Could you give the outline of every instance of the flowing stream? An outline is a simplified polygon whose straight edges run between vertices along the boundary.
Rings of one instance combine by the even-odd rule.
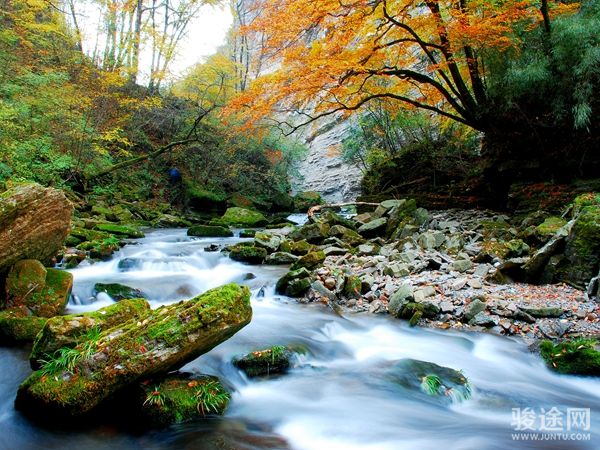
[[[184,230],[158,230],[122,248],[111,261],[82,266],[72,271],[75,278],[74,299],[67,312],[94,310],[113,302],[105,295],[93,298],[93,285],[98,282],[118,282],[144,291],[153,307],[191,297],[213,287],[230,282],[246,283],[253,290],[253,322],[226,342],[184,367],[185,371],[217,375],[234,392],[226,416],[143,433],[129,431],[126,424],[95,425],[79,430],[54,430],[34,425],[12,408],[18,384],[30,373],[26,349],[0,348],[0,449],[146,449],[172,448],[195,449],[249,449],[280,448],[324,450],[463,449],[600,449],[600,385],[598,379],[556,375],[548,370],[540,358],[528,352],[521,342],[491,335],[411,328],[404,322],[385,317],[361,315],[339,317],[322,305],[302,305],[274,293],[274,284],[286,267],[250,266],[233,262],[219,252],[208,252],[203,249],[211,243],[223,244],[237,242],[240,238],[214,239],[189,239]],[[462,370],[473,386],[472,397],[464,402],[437,398],[398,385],[389,374],[395,362],[408,358]],[[270,345],[299,345],[307,349],[286,376],[247,380],[230,362],[232,357]],[[538,439],[555,439],[539,428],[543,426],[562,429],[573,440],[514,441],[512,436],[518,433],[536,433]],[[575,408],[591,409],[590,425],[573,423]],[[534,424],[526,420],[528,412],[536,415]]]

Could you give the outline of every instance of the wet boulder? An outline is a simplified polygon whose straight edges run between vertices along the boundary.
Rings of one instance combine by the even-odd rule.
[[[227,228],[219,226],[200,225],[196,225],[189,228],[187,232],[187,236],[202,237],[232,237],[233,233]]]
[[[62,313],[68,301],[73,285],[73,277],[71,273],[57,269],[45,268],[38,260],[22,260],[12,267],[6,279],[6,307],[25,307],[31,315],[49,318]]]
[[[330,225],[323,223],[315,223],[311,224],[305,225],[295,230],[287,236],[294,241],[306,241],[312,244],[319,244],[325,240],[328,236],[330,229]]]
[[[423,394],[435,401],[440,401],[447,404],[454,403],[466,400],[470,398],[472,394],[472,386],[468,380],[461,371],[446,367],[441,366],[434,363],[410,359],[402,359],[391,366],[387,372],[387,378],[406,390],[414,393]]]
[[[292,264],[299,259],[298,257],[290,253],[282,252],[276,252],[267,256],[265,260],[265,264],[278,265],[285,265]]]
[[[318,251],[314,252],[311,252],[301,257],[292,264],[291,270],[295,270],[299,269],[303,267],[309,269],[313,269],[322,264],[326,257],[325,253],[322,251]]]
[[[17,262],[24,259],[35,259],[45,263],[50,261],[61,249],[68,235],[71,221],[72,206],[61,191],[51,188],[44,188],[37,184],[20,184],[0,194],[0,274],[4,274]]]
[[[213,225],[247,227],[260,227],[266,225],[268,222],[264,215],[259,212],[238,207],[230,207],[222,217],[211,221],[211,225]]]
[[[274,234],[263,232],[257,232],[254,237],[255,239],[255,245],[262,248],[266,249],[270,253],[276,252],[279,248],[281,244],[282,237]]]
[[[111,297],[114,301],[120,301],[125,299],[146,298],[146,296],[141,290],[117,283],[95,283],[93,291],[95,296],[100,293],[105,293]]]
[[[14,307],[0,311],[0,344],[9,345],[31,343],[42,329],[48,319],[31,315],[31,312],[25,307]]]
[[[152,380],[138,385],[133,403],[133,416],[145,427],[164,427],[210,416],[222,415],[229,404],[230,395],[217,377],[212,376],[175,373],[156,381]]]
[[[310,288],[311,282],[311,274],[305,267],[289,272],[279,279],[276,285],[276,292],[280,294],[287,295],[291,297],[298,297],[304,294]]]
[[[226,249],[229,251],[229,256],[232,260],[244,263],[251,264],[262,264],[266,257],[268,253],[264,248],[256,247],[251,244],[237,244]]]
[[[252,314],[249,288],[230,284],[209,291],[193,299],[158,308],[142,321],[132,320],[103,332],[93,340],[89,340],[63,353],[61,358],[50,361],[24,381],[19,388],[15,404],[16,408],[31,416],[59,418],[74,418],[84,416],[123,389],[141,381],[176,370],[232,336],[250,322]]]
[[[120,302],[92,312],[53,317],[47,321],[35,339],[30,356],[30,366],[35,370],[40,368],[43,360],[47,360],[59,349],[65,347],[72,348],[81,343],[93,338],[98,334],[113,327],[134,319],[141,321],[150,313],[150,306],[145,299],[127,299]]]
[[[232,361],[234,365],[245,373],[249,377],[268,376],[268,375],[284,373],[290,368],[290,361],[294,353],[285,347],[277,345],[269,348],[255,351],[241,357],[235,358]]]

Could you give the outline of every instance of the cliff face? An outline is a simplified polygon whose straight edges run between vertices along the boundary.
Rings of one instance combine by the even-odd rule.
[[[302,136],[309,150],[308,154],[298,167],[300,176],[291,180],[295,192],[308,191],[318,191],[327,202],[353,201],[360,193],[360,184],[362,173],[358,166],[344,162],[341,156],[342,142],[348,130],[349,121],[329,118],[307,127]]]

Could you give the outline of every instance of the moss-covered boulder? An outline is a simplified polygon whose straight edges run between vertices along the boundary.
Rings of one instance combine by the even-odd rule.
[[[278,235],[264,232],[257,232],[254,237],[256,246],[266,249],[270,253],[276,252],[279,248],[282,241],[282,237]]]
[[[542,223],[535,227],[534,233],[541,241],[545,242],[557,233],[562,227],[566,225],[567,221],[565,219],[558,217],[550,217],[545,219]]]
[[[268,222],[264,215],[259,212],[237,207],[232,207],[227,209],[224,215],[220,218],[211,220],[211,224],[226,226],[249,227],[260,227],[266,225]]]
[[[7,307],[24,307],[28,309],[31,315],[49,318],[62,313],[68,301],[73,285],[73,277],[71,273],[56,269],[44,268],[40,262],[35,260],[23,260],[12,266],[6,281]]]
[[[565,261],[561,268],[557,270],[556,278],[560,281],[568,283],[584,289],[592,278],[597,275],[600,265],[600,204],[596,204],[582,207],[567,238],[564,253]]]
[[[310,243],[315,244],[319,244],[328,237],[330,229],[330,225],[323,223],[315,223],[311,224],[305,225],[295,230],[288,235],[289,239],[296,241],[300,241],[304,240]]]
[[[550,341],[543,341],[540,345],[540,351],[541,355],[550,369],[563,374],[583,375],[592,376],[600,376],[600,353],[598,350],[599,345],[597,340],[591,339],[576,339],[578,340],[566,341],[555,345]]]
[[[311,251],[314,247],[309,243],[305,240],[295,241],[283,240],[280,246],[280,250],[284,252],[290,253],[294,255],[299,256],[305,255]]]
[[[312,191],[305,191],[297,194],[294,198],[294,207],[295,211],[305,213],[313,206],[323,204],[323,200],[321,196],[318,192]]]
[[[237,244],[226,249],[229,251],[229,256],[232,260],[249,264],[262,264],[266,257],[268,253],[264,248],[256,247],[252,245],[242,244]]]
[[[187,232],[187,236],[202,237],[233,237],[233,232],[228,228],[219,226],[201,225],[196,225],[189,228]]]
[[[150,306],[145,299],[127,299],[113,305],[91,312],[53,317],[47,321],[35,339],[30,356],[30,362],[32,369],[36,370],[40,368],[42,360],[48,360],[58,350],[63,347],[72,348],[106,330],[133,319],[142,320],[150,314]]]
[[[141,290],[117,283],[95,283],[93,291],[95,296],[100,293],[105,293],[111,297],[114,301],[120,301],[126,299],[146,298],[146,296]]]
[[[330,228],[329,232],[329,236],[338,238],[345,243],[351,246],[355,246],[360,244],[365,241],[363,237],[355,231],[346,227],[339,225],[335,225]]]
[[[277,345],[266,349],[257,350],[240,357],[233,359],[232,363],[249,377],[268,376],[268,375],[284,373],[290,368],[290,361],[294,353],[285,347]]]
[[[188,182],[185,183],[184,200],[188,207],[194,210],[201,211],[220,211],[225,210],[227,198],[224,194],[212,191],[209,189],[198,186]]]
[[[48,319],[34,316],[31,313],[26,307],[14,307],[0,311],[0,344],[4,345],[8,345],[28,343],[32,342],[44,326]]]
[[[252,238],[256,235],[257,231],[258,230],[249,229],[245,229],[240,231],[240,238]]]
[[[446,404],[460,402],[468,399],[472,396],[472,386],[468,380],[461,371],[445,367],[429,362],[410,359],[403,359],[388,367],[386,377],[401,387],[411,393],[419,395],[425,395],[434,401],[441,402]]]
[[[358,233],[362,236],[368,238],[386,235],[385,234],[388,222],[388,219],[384,217],[381,218],[375,219],[363,225],[358,228]]]
[[[25,259],[35,259],[44,263],[48,262],[61,250],[68,235],[71,221],[72,206],[65,196],[61,191],[50,188],[44,188],[37,184],[21,184],[0,193],[0,275],[5,275],[10,268],[19,261]]]
[[[311,282],[311,273],[305,268],[300,268],[300,269],[291,271],[287,273],[279,279],[276,285],[276,292],[280,294],[287,295],[291,297],[298,297],[304,294],[310,288]]]
[[[101,231],[112,234],[124,237],[131,238],[140,238],[144,237],[144,233],[140,230],[134,227],[130,226],[113,224],[104,223],[100,223],[95,226],[95,229]]]
[[[290,253],[282,252],[276,252],[267,256],[265,260],[265,264],[276,265],[283,265],[292,264],[299,259],[298,257]]]
[[[137,420],[141,421],[144,426],[163,427],[181,423],[196,419],[202,419],[208,416],[222,415],[227,407],[230,399],[230,395],[217,378],[212,376],[196,376],[174,373],[156,382],[152,380],[139,384],[138,393],[136,397],[135,414]]]
[[[328,224],[332,227],[336,225],[339,225],[346,228],[354,230],[356,228],[356,224],[353,220],[345,218],[338,214],[331,211],[325,211],[321,214],[320,221]]]
[[[148,317],[142,321],[132,320],[103,332],[95,339],[87,341],[61,354],[61,358],[50,361],[24,381],[19,388],[15,404],[16,408],[32,416],[57,419],[79,417],[88,414],[124,388],[147,379],[175,370],[226,340],[250,322],[252,314],[249,288],[230,284],[209,291],[191,300],[165,306],[152,311]]]
[[[316,252],[311,252],[301,257],[292,265],[291,270],[297,270],[301,268],[313,269],[323,263],[326,257],[325,253],[322,251],[314,251]]]

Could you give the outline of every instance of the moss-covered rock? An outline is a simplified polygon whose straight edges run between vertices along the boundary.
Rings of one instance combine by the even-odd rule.
[[[549,217],[544,220],[544,222],[535,227],[535,234],[538,238],[544,242],[548,240],[551,237],[555,235],[557,231],[561,229],[568,222],[564,219],[559,217]]]
[[[329,232],[329,236],[338,238],[345,243],[351,246],[355,246],[360,244],[364,242],[364,238],[359,234],[355,231],[346,227],[339,225],[335,225],[330,228]]]
[[[99,293],[105,293],[109,295],[112,299],[116,301],[120,301],[126,299],[146,298],[146,296],[141,290],[117,283],[96,283],[94,286],[94,295],[97,295]]]
[[[596,205],[582,207],[580,212],[575,221],[567,238],[564,252],[565,264],[557,272],[556,276],[559,281],[565,282],[576,286],[583,289],[594,276],[596,276],[600,267],[600,206]]]
[[[267,256],[265,260],[265,264],[278,265],[283,265],[292,264],[299,259],[298,257],[290,253],[282,252],[276,252]]]
[[[16,263],[10,270],[5,282],[6,288],[6,298],[8,306],[18,306],[23,305],[32,294],[36,293],[40,293],[43,289],[46,283],[47,270],[38,260],[23,260]]]
[[[240,238],[252,238],[256,235],[257,231],[258,230],[246,229],[245,229],[240,231]]]
[[[227,197],[224,194],[216,192],[210,190],[193,184],[188,182],[189,183],[185,183],[185,189],[184,193],[185,203],[192,209],[200,211],[221,211],[225,209]]]
[[[210,224],[226,226],[249,227],[260,227],[266,225],[268,222],[264,215],[259,212],[237,207],[232,207],[227,209],[224,215],[220,218],[212,220]]]
[[[32,316],[30,311],[25,307],[14,307],[0,311],[0,344],[7,345],[20,344],[33,342],[36,336],[44,326],[47,320],[46,318]]]
[[[144,233],[140,230],[136,228],[131,226],[104,223],[100,223],[95,226],[95,229],[104,232],[129,238],[140,238],[144,237]]]
[[[263,232],[257,232],[255,235],[255,245],[262,248],[266,249],[269,253],[276,252],[279,248],[281,244],[282,238],[281,236],[269,233]]]
[[[48,320],[37,336],[33,345],[30,357],[30,362],[32,369],[36,370],[40,368],[42,360],[46,360],[58,350],[63,347],[72,348],[79,344],[108,329],[133,319],[141,320],[150,314],[150,306],[145,299],[127,299],[113,305],[91,312],[54,317]]]
[[[300,269],[291,271],[287,273],[279,279],[276,285],[276,292],[280,294],[287,295],[291,297],[300,296],[310,288],[311,280],[310,282],[311,273],[305,268],[300,268]],[[308,285],[306,282],[307,279]]]
[[[298,256],[306,255],[308,253],[313,250],[313,246],[305,240],[295,241],[288,241],[284,240],[280,246],[280,250]]]
[[[388,222],[387,218],[382,217],[377,219],[370,221],[358,228],[358,233],[362,236],[368,238],[386,235],[385,234]]]
[[[362,280],[358,276],[352,275],[346,275],[345,279],[343,292],[345,297],[349,299],[357,299],[361,297],[362,284]]]
[[[342,216],[331,211],[326,211],[321,214],[320,221],[328,224],[332,227],[336,225],[339,225],[349,229],[355,230],[357,224],[353,220],[342,217]]]
[[[296,241],[300,241],[304,240],[310,243],[315,244],[319,244],[327,238],[330,230],[330,225],[323,223],[315,223],[311,224],[305,225],[295,230],[288,235],[289,239]]]
[[[96,339],[80,344],[68,352],[68,361],[55,360],[30,376],[19,387],[15,404],[16,408],[30,415],[41,417],[65,418],[80,417],[92,411],[103,402],[124,388],[152,377],[175,370],[226,340],[250,322],[252,314],[249,288],[230,284],[209,291],[191,300],[165,306],[152,311],[148,317],[141,322],[133,320],[105,331]]]
[[[579,340],[567,341],[555,345],[550,341],[543,341],[540,346],[540,351],[541,355],[550,369],[560,373],[566,374],[596,376],[600,376],[600,353],[597,349],[598,347],[598,341],[591,339],[577,339]]]
[[[323,204],[323,200],[321,196],[318,192],[312,191],[305,191],[297,194],[294,198],[294,207],[295,211],[299,212],[306,213],[310,207],[319,205]]]
[[[266,349],[257,350],[240,357],[232,359],[233,364],[244,372],[248,377],[266,376],[274,374],[278,374],[286,372],[290,366],[290,362],[293,352],[283,346],[274,346]]]
[[[297,270],[301,268],[313,269],[322,264],[326,257],[325,253],[322,251],[318,251],[314,252],[311,252],[301,257],[292,265],[291,270]]]
[[[6,281],[7,297],[7,306],[12,307],[26,307],[32,315],[45,318],[56,316],[63,311],[67,303],[73,284],[73,277],[71,273],[56,269],[44,268],[37,260],[25,260],[16,264],[10,271]]]
[[[440,401],[444,403],[453,403],[469,399],[472,395],[472,387],[468,380],[461,371],[445,367],[429,362],[410,359],[402,359],[387,369],[387,378],[396,383],[400,387],[414,393],[428,396],[431,400]]]
[[[226,249],[229,251],[229,256],[232,260],[245,263],[252,264],[262,264],[266,257],[268,253],[264,248],[256,247],[252,245],[242,244],[237,244]]]
[[[61,191],[50,188],[46,188],[34,183],[17,185],[0,194],[0,274],[5,275],[10,268],[20,260],[29,259],[35,259],[45,263],[50,261],[62,248],[65,240],[69,233],[72,210],[72,206]]]
[[[214,415],[222,415],[229,404],[230,395],[217,378],[212,376],[193,376],[177,373],[155,382],[150,380],[146,383],[139,383],[139,393],[137,397],[136,414],[145,426],[162,427],[181,423]]]
[[[200,225],[196,225],[189,228],[187,232],[187,236],[202,237],[233,237],[233,232],[229,229],[224,227],[218,226]]]

